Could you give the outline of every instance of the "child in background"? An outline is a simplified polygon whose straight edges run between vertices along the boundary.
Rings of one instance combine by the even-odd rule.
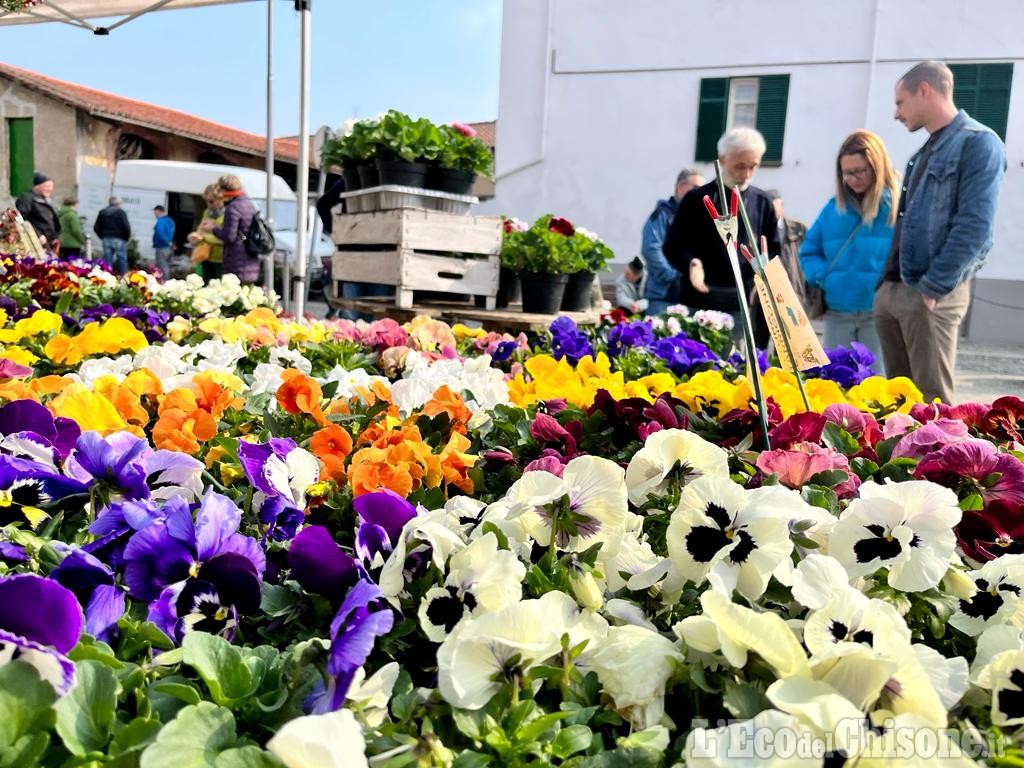
[[[615,289],[616,306],[621,308],[633,314],[641,314],[646,310],[648,302],[643,298],[645,277],[643,260],[638,256],[625,265],[623,274],[616,280]]]

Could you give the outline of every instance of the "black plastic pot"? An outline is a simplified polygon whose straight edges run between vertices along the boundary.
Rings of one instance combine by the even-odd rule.
[[[567,284],[564,293],[560,309],[564,311],[585,311],[591,309],[591,295],[595,273],[588,271],[580,271],[569,275]]]
[[[342,168],[342,174],[347,192],[356,191],[362,188],[357,166],[346,167],[348,166]]]
[[[380,185],[395,185],[419,188],[426,188],[426,181],[428,166],[423,163],[413,163],[402,160],[384,160],[377,158],[376,163]]]
[[[379,185],[379,176],[376,164],[372,161],[368,161],[357,166],[357,171],[361,189],[368,189]]]
[[[519,274],[522,290],[523,312],[546,314],[556,314],[560,310],[562,299],[570,276],[563,274],[555,274],[524,272]]]
[[[496,298],[496,308],[506,308],[512,303],[520,301],[521,291],[519,276],[511,270],[505,267],[501,267],[499,277],[499,283]],[[475,296],[475,306],[480,307],[484,307],[486,303],[486,297],[482,296]]]
[[[427,177],[427,188],[448,193],[464,195],[469,195],[476,180],[476,174],[470,171],[455,169],[439,166],[430,166]]]

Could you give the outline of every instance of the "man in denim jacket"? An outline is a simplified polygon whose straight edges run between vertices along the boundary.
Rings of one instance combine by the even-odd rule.
[[[929,401],[938,396],[945,402],[953,401],[955,360],[959,328],[970,303],[970,279],[981,266],[992,245],[993,227],[1000,182],[1006,167],[1004,146],[994,132],[956,108],[952,100],[953,76],[947,65],[932,60],[915,65],[898,82],[895,90],[896,118],[912,132],[924,127],[931,136],[909,162],[904,178],[895,235],[885,271],[875,296],[874,313],[887,376],[910,376]]]

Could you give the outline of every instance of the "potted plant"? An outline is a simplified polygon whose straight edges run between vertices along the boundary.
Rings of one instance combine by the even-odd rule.
[[[378,121],[374,119],[347,120],[337,136],[328,140],[323,145],[322,158],[325,165],[335,164],[341,167],[347,191],[354,191],[363,187],[376,186],[376,169],[371,158],[372,150],[370,139]],[[362,175],[367,183],[363,183]]]
[[[436,160],[441,148],[441,135],[437,126],[423,118],[412,120],[409,116],[395,110],[391,110],[383,116],[370,137],[379,177],[379,183],[425,188],[428,163]]]
[[[439,127],[441,145],[436,164],[431,166],[428,176],[429,188],[456,194],[469,194],[478,175],[483,175],[490,178],[493,170],[493,155],[489,147],[477,137],[477,132],[471,126],[459,123]]]
[[[502,265],[518,274],[522,289],[523,311],[547,314],[553,314],[559,311],[569,274],[577,270],[579,261],[572,248],[573,226],[568,220],[548,214],[541,217],[529,228],[520,230],[512,226],[506,226],[501,253]]]
[[[561,309],[565,311],[584,311],[590,309],[592,302],[592,291],[596,274],[604,270],[614,254],[595,233],[581,227],[576,227],[572,238],[571,247],[576,268],[570,275],[564,295]]]

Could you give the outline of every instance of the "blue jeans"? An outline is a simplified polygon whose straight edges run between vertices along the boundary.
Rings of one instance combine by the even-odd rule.
[[[357,298],[392,295],[395,291],[395,287],[381,284],[369,283],[342,282],[342,298]],[[354,310],[345,309],[340,312],[341,318],[352,320],[362,319],[368,321],[372,321],[374,316],[364,313],[359,313]]]
[[[874,315],[872,311],[857,312],[839,312],[831,310],[827,310],[824,316],[824,333],[823,344],[826,350],[840,345],[849,347],[851,341],[857,341],[865,345],[875,356],[876,360],[872,367],[881,374],[884,375],[881,347],[874,320]]]
[[[104,238],[102,242],[103,246],[103,258],[105,262],[113,267],[120,274],[124,274],[128,271],[127,260],[127,241],[119,238]]]

